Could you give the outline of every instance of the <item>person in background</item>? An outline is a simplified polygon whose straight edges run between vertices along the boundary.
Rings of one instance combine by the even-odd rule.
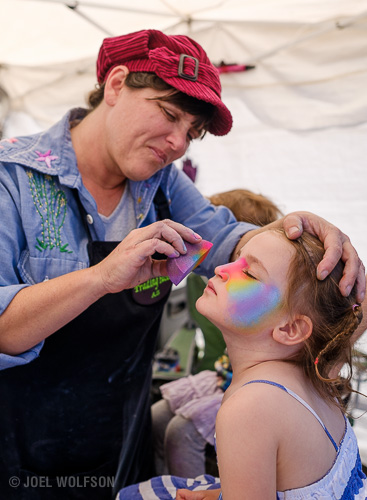
[[[43,487],[42,478],[52,487],[53,498],[111,499],[119,487],[151,475],[152,456],[150,452],[150,396],[152,358],[163,307],[170,290],[170,280],[159,279],[159,289],[151,294],[152,278],[167,277],[166,258],[186,253],[185,241],[194,243],[204,239],[212,241],[213,249],[197,272],[210,277],[217,263],[230,261],[239,247],[259,230],[253,225],[237,222],[226,207],[216,210],[172,163],[183,156],[192,141],[201,138],[207,132],[221,136],[229,132],[232,125],[231,113],[222,101],[219,74],[200,45],[186,36],[164,34],[153,29],[104,39],[97,58],[97,87],[89,96],[87,109],[73,109],[51,128],[38,134],[1,141],[0,153],[0,286],[0,392],[1,396],[0,489],[5,498],[49,499],[50,490]],[[305,229],[313,231],[323,239],[326,252],[318,273],[321,279],[332,270],[342,253],[348,270],[340,283],[342,294],[348,294],[356,279],[362,295],[365,287],[363,268],[347,236],[323,219],[307,212],[298,212],[276,222],[294,239]],[[20,477],[18,488],[11,488],[9,477]],[[155,257],[156,251],[164,260]]]
[[[204,333],[205,343],[210,343],[211,353],[214,349],[213,345],[220,348],[210,370],[203,370],[196,374],[176,380],[160,386],[160,390],[163,398],[152,405],[152,419],[153,445],[155,461],[155,473],[159,475],[168,474],[185,477],[195,477],[206,473],[206,452],[207,444],[214,446],[215,419],[225,391],[230,383],[232,372],[227,354],[223,352],[225,346],[221,333],[212,323]],[[246,189],[236,189],[212,195],[209,199],[214,206],[225,206],[230,209],[238,221],[247,222],[262,226],[269,224],[282,216],[281,211],[269,198]],[[195,294],[197,298],[201,295],[207,282],[196,275],[197,280]],[[205,353],[208,348],[205,344]]]

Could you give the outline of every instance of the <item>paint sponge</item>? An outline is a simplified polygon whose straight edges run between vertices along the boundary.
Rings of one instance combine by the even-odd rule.
[[[183,279],[205,259],[213,245],[211,242],[202,239],[200,243],[192,244],[185,242],[187,249],[187,253],[178,257],[169,259],[167,261],[167,268],[168,276],[175,285],[179,284]]]

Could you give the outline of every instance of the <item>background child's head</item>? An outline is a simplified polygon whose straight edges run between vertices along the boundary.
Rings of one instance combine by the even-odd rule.
[[[278,219],[283,215],[279,208],[268,198],[264,196],[245,189],[236,189],[212,195],[209,199],[213,205],[224,205],[230,209],[238,221],[246,222],[261,226],[266,225]]]
[[[341,393],[351,390],[350,381],[352,372],[351,357],[351,336],[358,326],[362,318],[362,308],[356,304],[356,294],[354,288],[348,298],[341,295],[338,285],[343,273],[344,264],[341,260],[330,275],[322,281],[318,280],[316,274],[316,269],[324,254],[324,248],[319,239],[307,233],[303,233],[301,237],[294,241],[288,241],[297,250],[289,268],[288,281],[288,288],[285,299],[285,304],[291,314],[304,314],[312,320],[313,328],[311,335],[304,342],[301,349],[291,360],[302,367],[305,373],[311,380],[318,392],[332,400],[336,397],[340,400]],[[341,363],[346,363],[349,367],[349,374],[346,379],[330,379],[329,374],[333,367]]]

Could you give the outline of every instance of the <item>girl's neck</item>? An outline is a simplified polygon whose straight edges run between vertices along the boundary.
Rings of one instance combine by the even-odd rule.
[[[273,338],[271,329],[252,335],[241,334],[237,335],[232,334],[228,335],[224,331],[222,332],[227,346],[228,355],[232,366],[233,374],[233,381],[234,385],[244,383],[254,377],[262,376],[262,374],[271,375],[273,370],[282,372],[287,373],[295,370],[301,372],[301,369],[288,362],[284,361],[297,351],[300,347],[289,346],[276,342]]]
[[[266,329],[251,333],[246,331],[238,332],[221,330],[227,347],[228,355],[234,371],[244,372],[248,369],[266,362],[273,361],[281,361],[288,358],[297,352],[300,348],[299,344],[293,346],[278,342],[273,338],[273,328],[266,328]]]
[[[253,366],[267,361],[283,359],[285,357],[284,350],[284,346],[274,341],[271,330],[251,334],[243,333],[237,333],[234,335],[231,331],[229,334],[223,330],[222,332],[227,348],[230,361],[234,370],[243,371]]]

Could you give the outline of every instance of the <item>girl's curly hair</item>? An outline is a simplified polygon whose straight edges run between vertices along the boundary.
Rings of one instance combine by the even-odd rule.
[[[301,237],[296,240],[287,240],[296,250],[288,271],[288,287],[285,297],[285,306],[291,314],[305,314],[312,320],[313,328],[311,335],[303,344],[300,350],[286,361],[294,363],[301,367],[319,394],[333,402],[337,399],[343,408],[343,398],[348,394],[355,391],[351,388],[352,368],[352,355],[351,336],[361,322],[363,315],[361,305],[356,303],[356,287],[354,287],[348,297],[344,297],[341,293],[338,285],[343,274],[344,265],[341,259],[330,274],[322,281],[317,278],[316,270],[324,255],[324,247],[318,238],[304,232]],[[348,373],[345,377],[329,378],[333,368],[346,364]]]

